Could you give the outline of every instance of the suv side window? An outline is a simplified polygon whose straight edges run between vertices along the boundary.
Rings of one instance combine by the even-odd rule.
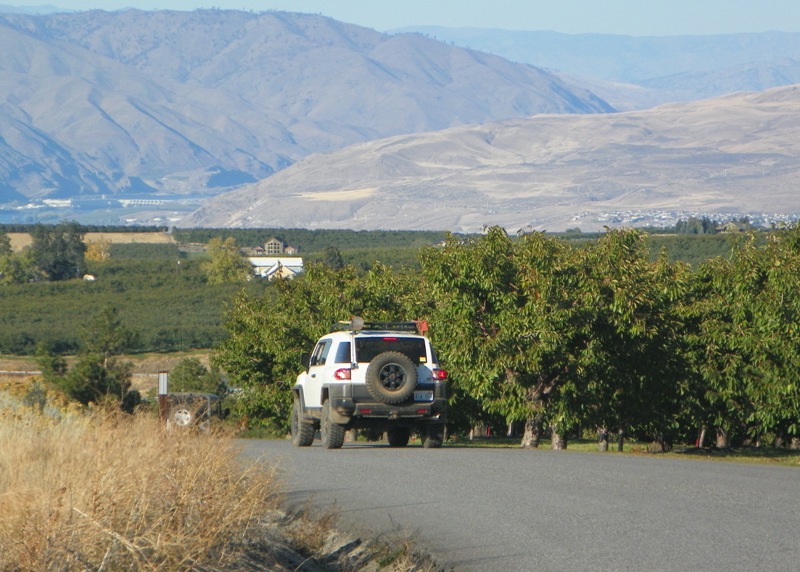
[[[350,356],[351,349],[350,342],[341,342],[338,346],[335,356],[335,363],[339,364],[350,363],[351,359],[351,354]]]
[[[332,340],[328,339],[320,341],[317,345],[311,357],[310,364],[313,365],[325,365],[329,351],[332,344]]]

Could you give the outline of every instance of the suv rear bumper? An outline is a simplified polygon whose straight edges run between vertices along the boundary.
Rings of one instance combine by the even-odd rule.
[[[376,423],[396,421],[443,423],[446,421],[447,402],[444,384],[427,384],[418,386],[418,390],[426,390],[433,391],[434,401],[415,401],[409,400],[400,404],[392,405],[379,402],[370,396],[365,386],[346,384],[329,386],[329,395],[334,422],[344,424],[369,426]]]

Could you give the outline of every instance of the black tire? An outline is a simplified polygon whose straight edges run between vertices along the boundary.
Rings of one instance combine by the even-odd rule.
[[[331,416],[331,410],[330,401],[327,400],[323,403],[320,424],[320,434],[323,447],[327,449],[337,449],[342,447],[344,440],[346,431],[345,427],[332,421]]]
[[[375,357],[368,366],[365,375],[365,379],[368,391],[373,398],[385,404],[397,404],[407,400],[412,395],[417,383],[417,370],[411,359],[402,353],[389,351],[382,353]]]
[[[315,434],[315,428],[313,424],[304,421],[302,417],[302,412],[299,400],[295,398],[292,409],[291,424],[291,430],[292,444],[298,447],[305,447],[310,446],[313,442]]]
[[[410,438],[410,430],[407,428],[399,428],[387,429],[387,441],[391,447],[403,447],[407,446]]]
[[[444,425],[440,424],[429,424],[425,429],[422,436],[422,442],[423,448],[439,448],[442,446],[444,439]]]

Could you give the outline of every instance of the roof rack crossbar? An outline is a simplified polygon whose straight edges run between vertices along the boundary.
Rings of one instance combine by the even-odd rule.
[[[416,333],[418,330],[418,323],[413,321],[405,322],[364,322],[362,331],[395,331]],[[331,332],[340,331],[352,331],[352,325],[350,321],[338,321],[331,328]]]

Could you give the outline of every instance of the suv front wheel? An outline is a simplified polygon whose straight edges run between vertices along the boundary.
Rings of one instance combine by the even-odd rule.
[[[314,425],[303,421],[300,401],[295,397],[293,404],[291,422],[291,436],[293,445],[300,447],[305,447],[310,446],[313,442],[315,433],[315,429]]]

